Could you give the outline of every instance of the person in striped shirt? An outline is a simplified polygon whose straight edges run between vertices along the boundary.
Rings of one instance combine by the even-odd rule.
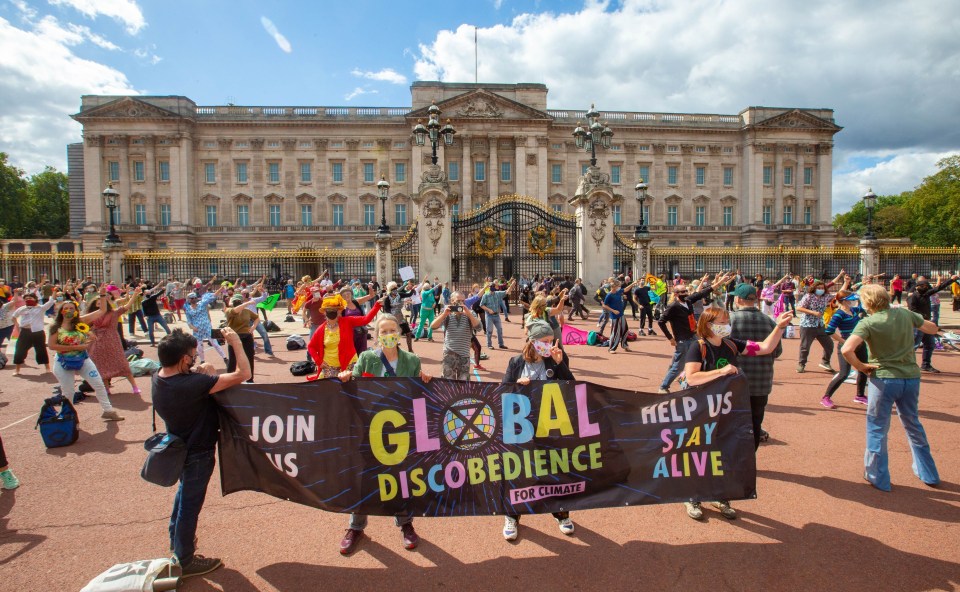
[[[866,313],[859,305],[859,298],[856,293],[846,289],[841,289],[838,293],[836,299],[839,307],[832,316],[825,329],[825,333],[841,346],[851,334],[861,319]],[[832,396],[846,379],[852,369],[850,364],[840,353],[839,357],[839,371],[828,384],[820,402],[826,409],[834,409],[838,406],[832,402]],[[858,373],[854,402],[864,405],[868,403],[865,393],[867,378],[866,374]],[[866,363],[868,359],[866,342],[859,345],[855,351],[855,355],[861,362]]]

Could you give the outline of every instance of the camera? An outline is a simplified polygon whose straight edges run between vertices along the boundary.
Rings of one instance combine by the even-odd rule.
[[[463,309],[464,308],[460,305],[450,305],[448,309],[452,312],[458,313],[462,313]]]

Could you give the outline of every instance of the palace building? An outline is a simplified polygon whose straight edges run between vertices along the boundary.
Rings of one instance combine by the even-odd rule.
[[[438,165],[447,178],[449,214],[455,221],[501,195],[518,195],[540,202],[546,210],[573,216],[577,210],[572,201],[590,162],[590,154],[576,147],[573,131],[586,115],[583,109],[548,108],[548,89],[542,84],[484,84],[413,82],[410,107],[199,106],[183,96],[84,96],[75,119],[83,125],[83,145],[71,151],[71,226],[88,251],[100,245],[110,225],[101,193],[110,183],[120,194],[113,221],[127,248],[145,250],[372,248],[383,206],[395,237],[400,236],[421,216],[418,192],[430,173],[431,147],[416,145],[411,131],[434,103],[456,131],[452,145],[438,148]],[[597,106],[613,135],[609,149],[597,148],[597,165],[616,194],[610,213],[613,230],[629,236],[640,217],[634,187],[641,177],[648,185],[644,211],[653,247],[698,247],[833,246],[835,238],[831,223],[832,143],[839,128],[830,109],[749,107],[734,115],[603,111],[602,97]],[[384,206],[376,194],[382,176],[391,184]]]

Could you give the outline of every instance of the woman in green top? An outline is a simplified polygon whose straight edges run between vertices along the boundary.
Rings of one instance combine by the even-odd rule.
[[[926,484],[934,487],[940,480],[925,432],[918,415],[920,372],[914,351],[914,329],[926,334],[937,334],[938,328],[936,324],[905,308],[890,308],[890,296],[884,287],[876,284],[862,286],[859,294],[862,305],[869,315],[858,323],[841,348],[842,355],[856,370],[869,376],[867,390],[865,471],[864,478],[876,488],[885,491],[890,491],[891,485],[888,467],[887,441],[893,404],[895,404],[910,445],[913,458],[913,473]],[[862,362],[855,353],[864,342],[868,345],[869,363]]]
[[[429,341],[433,342],[431,324],[433,323],[435,316],[436,296],[429,281],[424,281],[422,285],[420,293],[421,299],[420,318],[420,322],[415,332],[415,341],[418,341],[423,335],[423,330],[426,329],[426,333]]]
[[[355,379],[378,377],[418,377],[428,383],[432,377],[422,371],[420,360],[415,354],[399,350],[400,325],[398,319],[390,314],[382,314],[377,321],[378,337],[378,348],[362,352],[352,369],[339,372],[338,377],[343,383]],[[363,532],[367,524],[367,515],[351,514],[350,522],[340,545],[340,553],[346,555],[351,553],[363,536]],[[397,525],[401,530],[404,547],[409,550],[415,549],[420,540],[412,525],[413,515],[401,516],[397,515],[395,519]],[[432,317],[433,309],[423,308],[424,314],[428,309]]]

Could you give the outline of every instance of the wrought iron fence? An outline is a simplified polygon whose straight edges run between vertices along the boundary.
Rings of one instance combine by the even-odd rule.
[[[854,276],[860,269],[860,253],[857,247],[814,248],[808,247],[783,247],[760,248],[705,248],[701,247],[681,248],[651,248],[651,268],[653,273],[671,277],[677,273],[686,278],[723,271],[738,270],[743,274],[750,277],[760,274],[766,277],[781,277],[788,273],[826,278],[835,277],[842,269]]]
[[[615,232],[614,235],[614,254],[613,269],[623,274],[630,274],[633,268],[635,257],[635,248],[631,238],[625,236]]]
[[[368,278],[375,275],[375,251],[371,249],[350,250],[338,249],[316,249],[278,250],[255,251],[204,251],[190,252],[168,251],[140,251],[124,253],[123,274],[125,278],[139,278],[155,281],[165,279],[171,276],[181,280],[195,277],[208,278],[214,275],[231,280],[237,278],[252,280],[265,275],[270,286],[277,286],[288,279],[298,279],[306,274],[314,278],[328,270],[333,279]]]
[[[884,281],[888,282],[896,275],[906,278],[915,273],[924,275],[928,277],[947,276],[957,273],[960,268],[960,253],[957,246],[949,247],[930,247],[924,248],[912,246],[889,246],[880,248],[879,271],[885,275]]]
[[[18,253],[8,253],[3,256],[2,269],[3,277],[9,282],[15,276],[23,282],[40,279],[44,276],[51,281],[65,281],[70,278],[85,278],[89,276],[98,283],[104,281],[105,276],[104,256],[100,253],[22,252]]]
[[[394,277],[395,270],[405,267],[412,267],[415,279],[420,279],[419,272],[418,224],[415,221],[404,236],[391,243],[391,254],[394,270],[388,270],[388,277]]]

